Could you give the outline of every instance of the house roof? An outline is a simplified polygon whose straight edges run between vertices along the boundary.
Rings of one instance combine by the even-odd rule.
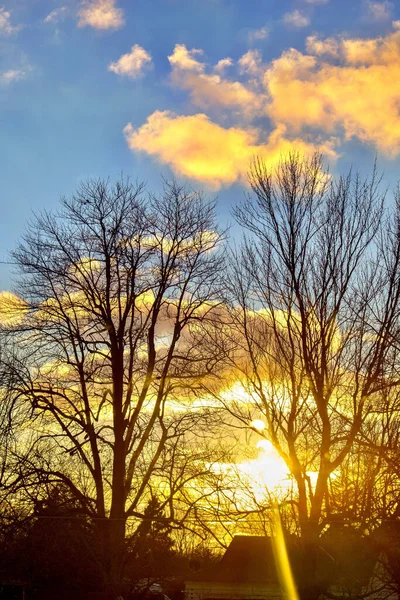
[[[279,584],[271,538],[266,536],[235,535],[221,560],[210,568],[191,576],[187,582],[227,583],[234,584]],[[322,582],[326,580],[330,585],[339,584],[343,581],[351,581],[355,585],[366,585],[371,577],[377,558],[369,539],[356,539],[347,532],[343,535],[335,536],[328,544],[326,539],[321,541],[318,552],[317,565],[317,578]],[[304,567],[299,540],[292,537],[286,540],[291,564],[296,579],[300,578]]]
[[[191,577],[190,581],[206,582],[237,583],[253,584],[258,583],[278,583],[278,578],[275,566],[272,544],[270,538],[265,536],[258,536],[236,535],[232,540],[229,546],[221,560],[210,568],[203,571]]]

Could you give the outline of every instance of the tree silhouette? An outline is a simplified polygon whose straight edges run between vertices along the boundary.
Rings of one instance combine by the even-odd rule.
[[[254,161],[249,177],[252,193],[236,211],[236,217],[247,233],[242,249],[234,254],[230,275],[228,296],[232,326],[228,334],[236,340],[237,350],[232,360],[233,376],[241,381],[248,394],[249,402],[225,401],[228,410],[247,428],[256,417],[264,422],[264,429],[253,427],[254,431],[271,442],[286,465],[296,487],[288,505],[295,518],[303,543],[303,563],[300,593],[309,600],[320,594],[316,576],[318,539],[322,530],[332,516],[331,485],[333,475],[348,457],[363,427],[373,413],[385,391],[399,389],[400,373],[396,344],[399,330],[400,266],[399,205],[386,216],[384,212],[384,194],[380,193],[376,171],[367,181],[352,173],[336,180],[325,173],[320,156],[304,159],[293,153],[272,174],[260,160]]]
[[[204,199],[201,194],[168,182],[160,196],[144,195],[144,188],[125,179],[114,183],[93,180],[81,185],[75,195],[61,201],[61,210],[54,214],[46,213],[34,218],[14,255],[21,276],[17,290],[22,302],[20,322],[3,328],[5,351],[0,374],[7,391],[4,400],[10,421],[23,426],[13,453],[14,488],[35,489],[52,482],[62,483],[96,525],[103,562],[104,584],[114,596],[121,585],[126,522],[139,524],[150,497],[150,484],[158,487],[169,520],[177,524],[180,519],[179,505],[184,501],[183,489],[203,471],[208,454],[202,454],[200,438],[212,433],[211,411],[205,407],[189,410],[205,379],[213,377],[220,358],[203,340],[202,330],[220,303],[219,274],[223,258],[218,250],[222,237],[215,224],[214,204]]]

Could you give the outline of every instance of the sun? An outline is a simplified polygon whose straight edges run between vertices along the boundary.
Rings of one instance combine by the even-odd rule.
[[[258,455],[255,459],[251,459],[239,464],[239,468],[243,476],[253,493],[257,501],[261,502],[265,499],[266,495],[271,493],[278,494],[283,491],[287,491],[291,485],[289,470],[286,464],[270,441],[264,439],[257,442]]]

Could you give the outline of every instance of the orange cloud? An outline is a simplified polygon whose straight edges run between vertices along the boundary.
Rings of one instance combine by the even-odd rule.
[[[330,134],[339,128],[343,129],[346,138],[357,137],[361,140],[375,144],[378,149],[390,155],[396,155],[400,149],[400,90],[398,82],[400,78],[400,31],[386,37],[366,40],[337,40],[337,46],[332,39],[318,41],[314,38],[308,39],[308,49],[317,56],[306,55],[293,49],[287,51],[271,65],[265,74],[264,81],[269,97],[268,113],[277,125],[284,125],[297,134],[305,127],[312,127]],[[320,55],[335,55],[340,56],[341,64],[337,65],[321,59]]]
[[[124,130],[126,139],[131,150],[144,152],[171,166],[175,172],[202,182],[215,189],[232,184],[236,181],[245,179],[252,157],[257,155],[263,158],[270,167],[276,164],[284,154],[296,147],[301,153],[310,154],[315,150],[315,146],[298,139],[291,141],[285,138],[284,128],[278,128],[264,142],[260,142],[262,135],[258,129],[224,128],[213,122],[203,113],[190,116],[177,116],[168,111],[157,111],[148,117],[147,122],[136,130],[129,123]],[[320,148],[326,154],[334,158],[335,154],[332,145],[326,144]]]
[[[78,26],[81,27],[89,26],[99,30],[118,29],[123,26],[125,22],[122,9],[115,7],[115,0],[84,0],[78,12]]]

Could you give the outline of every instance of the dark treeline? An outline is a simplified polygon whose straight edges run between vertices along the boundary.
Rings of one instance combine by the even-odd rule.
[[[125,178],[115,183],[94,180],[81,185],[72,197],[62,199],[58,211],[35,216],[12,256],[18,271],[14,294],[3,297],[0,366],[1,391],[0,570],[4,580],[26,582],[33,597],[113,598],[129,594],[144,581],[164,581],[178,597],[184,577],[213,559],[209,549],[225,545],[236,530],[271,534],[273,509],[277,502],[288,540],[297,547],[297,584],[301,599],[313,600],[334,593],[359,598],[371,590],[345,551],[350,547],[375,569],[375,588],[399,590],[400,532],[399,442],[400,430],[400,196],[386,200],[375,168],[366,180],[353,173],[335,179],[326,173],[320,155],[305,159],[293,153],[271,173],[261,161],[254,160],[249,175],[249,191],[233,212],[244,233],[242,244],[234,244],[216,222],[215,204],[201,193],[171,181],[158,196]],[[288,474],[287,485],[265,490],[262,500],[238,467],[250,440],[258,439],[273,448]],[[322,549],[335,566],[321,573]]]

